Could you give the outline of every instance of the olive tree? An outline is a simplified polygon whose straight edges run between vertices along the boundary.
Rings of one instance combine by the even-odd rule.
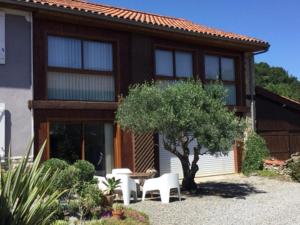
[[[194,178],[199,169],[197,163],[201,154],[226,155],[231,147],[235,138],[241,135],[244,128],[244,124],[235,114],[226,107],[225,98],[227,93],[222,84],[218,83],[204,85],[199,81],[193,81],[181,81],[169,83],[153,83],[155,82],[133,85],[129,90],[128,96],[122,99],[118,108],[116,116],[117,121],[123,130],[128,130],[134,133],[139,134],[150,132],[162,134],[163,140],[164,148],[179,158],[182,166],[184,178],[182,184],[184,189],[189,190],[197,188]],[[189,154],[193,154],[193,160],[189,160]],[[193,141],[197,143],[196,145],[190,145]]]

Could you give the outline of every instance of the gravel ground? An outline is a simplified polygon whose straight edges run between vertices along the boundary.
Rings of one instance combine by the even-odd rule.
[[[170,204],[165,205],[160,203],[159,199],[149,199],[144,202],[133,203],[129,206],[133,208],[144,212],[149,215],[150,219],[152,225],[207,225],[241,225],[245,224],[250,225],[300,225],[300,184],[298,183],[280,181],[257,177],[251,177],[249,178],[237,176],[229,179],[202,183],[200,184],[201,192],[199,195],[191,197],[183,196],[184,199],[180,202],[175,198],[172,199]]]

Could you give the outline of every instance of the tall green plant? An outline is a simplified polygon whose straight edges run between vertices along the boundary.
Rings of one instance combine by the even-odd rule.
[[[267,158],[270,154],[265,141],[263,138],[254,132],[252,132],[245,143],[245,156],[243,162],[242,168],[242,172],[246,175],[248,175],[252,172],[262,169],[263,165],[263,160]]]
[[[52,186],[59,175],[59,170],[51,174],[50,170],[44,171],[43,167],[40,166],[41,159],[45,145],[44,143],[34,161],[31,165],[29,162],[29,154],[33,142],[31,142],[27,150],[27,154],[14,169],[9,155],[7,171],[0,167],[0,225],[8,225],[6,224],[15,225],[33,225],[40,224],[38,225],[49,224],[51,218],[56,211],[55,207],[52,207],[63,193],[62,191],[50,191]],[[50,207],[54,210],[49,211]]]

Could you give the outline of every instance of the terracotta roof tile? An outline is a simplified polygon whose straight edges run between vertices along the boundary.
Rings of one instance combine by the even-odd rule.
[[[50,7],[68,8],[72,10],[75,10],[98,14],[110,17],[116,17],[121,19],[130,20],[146,24],[152,24],[156,26],[166,27],[171,28],[177,30],[181,30],[201,34],[212,36],[215,36],[227,39],[237,40],[247,42],[268,46],[267,42],[254,38],[242,35],[224,31],[200,25],[184,19],[165,16],[133,10],[118,7],[103,5],[81,0],[18,0],[18,1],[38,4],[47,5]]]

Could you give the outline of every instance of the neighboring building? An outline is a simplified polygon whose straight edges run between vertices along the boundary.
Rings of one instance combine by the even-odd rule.
[[[291,154],[296,152],[300,152],[300,102],[278,95],[265,89],[260,87],[256,87],[256,122],[257,132],[266,140],[267,144],[272,156],[278,159],[285,160],[289,158]]]
[[[251,118],[251,102],[244,96],[253,95],[253,53],[268,50],[268,43],[257,39],[205,27],[186,20],[96,4],[75,0],[60,1],[56,0],[22,0],[16,1],[6,0],[0,6],[4,8],[18,8],[32,13],[33,23],[33,97],[19,93],[23,105],[22,110],[30,114],[25,105],[27,101],[34,116],[35,154],[44,141],[48,140],[43,158],[60,157],[73,161],[77,159],[86,159],[94,164],[100,175],[110,171],[112,167],[128,167],[135,171],[143,171],[154,166],[162,172],[181,172],[179,161],[161,148],[159,136],[150,134],[137,136],[122,131],[113,123],[119,95],[126,95],[129,85],[149,80],[174,80],[194,77],[205,82],[221,78],[229,92],[227,100],[229,108],[235,108],[239,116]],[[212,175],[237,172],[237,151],[231,151],[228,156],[219,157],[201,156],[199,176]],[[12,122],[24,127],[31,120],[25,118]],[[1,79],[12,76],[9,71],[1,74]],[[9,105],[11,100],[1,96],[1,101]],[[24,137],[22,141],[27,141],[29,137]]]
[[[33,124],[32,113],[28,107],[28,100],[33,99],[32,68],[32,34],[32,21],[31,12],[7,8],[2,8],[0,3],[0,135],[0,150],[2,153],[5,148],[7,154],[10,144],[11,146],[13,159],[17,159],[25,153],[30,140],[33,138]]]

